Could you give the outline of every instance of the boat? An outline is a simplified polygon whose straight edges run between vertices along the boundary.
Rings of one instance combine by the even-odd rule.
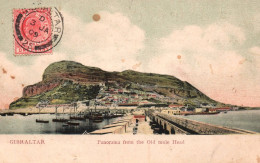
[[[49,123],[49,120],[44,120],[40,119],[40,116],[41,106],[38,106],[38,103],[36,107],[38,107],[39,110],[38,115],[39,115],[39,119],[36,119],[36,123]],[[43,108],[43,107],[42,106],[42,108]]]
[[[53,122],[68,122],[69,120],[68,119],[60,118],[55,118],[57,119],[52,119]]]
[[[77,122],[68,121],[67,124],[70,125],[75,125],[75,126],[80,124],[81,123]]]
[[[86,117],[84,115],[80,114],[76,114],[78,106],[77,107],[77,103],[74,103],[72,104],[74,108],[74,114],[73,116],[70,109],[70,119],[73,120],[86,120]]]
[[[103,120],[104,119],[102,114],[100,113],[92,113],[92,114],[88,116],[90,120],[92,120],[94,122],[102,122]]]
[[[105,111],[103,118],[106,119],[110,119],[115,117],[114,114],[110,113],[108,112],[110,111],[106,112]]]
[[[57,113],[58,115],[57,110],[59,106],[56,106],[55,109],[55,115],[56,115],[55,119],[52,119],[53,122],[67,122],[70,120],[63,118],[57,118]],[[64,115],[64,111],[63,109],[63,113]]]
[[[1,116],[6,116],[6,114],[1,114]]]
[[[48,120],[44,120],[36,119],[36,123],[49,123],[49,121]]]
[[[101,122],[105,119],[104,118],[103,115],[100,113],[96,111],[96,104],[95,107],[95,112],[92,112],[92,109],[89,115],[87,117],[94,122],[98,122],[96,123]]]
[[[5,114],[8,116],[13,116],[15,114],[10,112]]]
[[[82,116],[70,116],[70,119],[79,120],[86,120],[86,117]]]
[[[102,122],[104,120],[102,119],[94,119],[93,122],[98,123]]]

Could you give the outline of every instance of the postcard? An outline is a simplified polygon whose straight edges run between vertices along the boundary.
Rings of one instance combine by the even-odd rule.
[[[260,162],[260,53],[260,14],[259,10],[260,2],[256,0],[216,1],[205,0],[189,1],[178,0],[174,1],[140,0],[76,0],[72,1],[64,0],[47,1],[37,0],[19,0],[8,1],[0,0],[0,104],[0,161],[5,162],[161,162]]]

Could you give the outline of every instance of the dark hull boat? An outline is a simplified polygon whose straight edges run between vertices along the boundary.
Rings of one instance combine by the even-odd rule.
[[[60,118],[61,119],[57,118],[56,119],[52,119],[53,122],[68,122],[69,120],[68,119]]]
[[[103,114],[93,114],[88,116],[90,120],[92,120],[94,122],[99,123],[97,122],[102,122],[104,118],[102,115]]]
[[[93,119],[93,122],[98,123],[102,122],[104,120],[102,119]]]
[[[83,116],[71,116],[70,119],[79,120],[84,120],[87,119]]]
[[[9,116],[13,116],[15,114],[13,113],[8,113],[5,115]]]
[[[47,120],[42,120],[36,119],[36,123],[49,123],[49,121]]]
[[[62,114],[58,114],[58,110],[57,110],[59,106],[56,106],[55,109],[55,113],[56,116],[53,120],[52,118],[52,122],[68,122],[69,120],[70,119],[62,118],[63,117],[57,118],[59,117],[57,116]],[[64,108],[63,110],[63,116],[64,114]],[[54,114],[54,113],[50,113],[50,114]]]
[[[109,119],[114,118],[113,115],[104,115],[104,119]]]
[[[6,116],[6,114],[1,114],[1,116]]]
[[[80,124],[81,123],[77,122],[68,121],[67,123],[68,125],[72,125],[76,126]]]

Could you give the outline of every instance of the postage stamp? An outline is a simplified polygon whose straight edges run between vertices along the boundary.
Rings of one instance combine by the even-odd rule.
[[[64,27],[63,18],[60,12],[55,8],[37,8],[33,9],[13,9],[13,25],[14,47],[14,52],[15,56],[25,55],[40,54],[52,54],[53,49],[59,42],[62,36]]]

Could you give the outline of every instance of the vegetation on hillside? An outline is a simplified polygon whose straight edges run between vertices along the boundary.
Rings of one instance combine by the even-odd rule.
[[[46,92],[43,92],[37,95],[29,97],[23,97],[15,101],[10,105],[10,109],[30,107],[30,106],[34,106],[41,100],[48,100],[53,104],[70,103],[74,101],[80,101],[90,99],[94,99],[97,95],[100,88],[98,85],[99,82],[106,83],[113,81],[121,87],[128,89],[132,89],[149,92],[155,92],[164,96],[173,98],[177,99],[179,104],[195,106],[200,103],[221,104],[211,99],[187,82],[180,80],[173,76],[150,73],[145,73],[128,70],[121,72],[107,72],[95,67],[91,67],[85,66],[79,63],[71,61],[61,61],[50,64],[45,70],[43,76],[43,83],[48,83],[56,80],[60,80],[65,81],[58,86]],[[89,79],[93,80],[95,84],[91,83]],[[77,78],[80,81],[76,81]],[[160,103],[157,100],[156,103]]]
[[[14,102],[10,104],[10,109],[24,108],[36,106],[37,103],[41,101],[46,101],[46,100],[50,102],[50,104],[69,104],[75,101],[80,101],[94,99],[97,95],[99,91],[100,87],[97,85],[81,85],[77,83],[73,83],[72,81],[66,81],[66,82],[50,91],[34,96],[28,97],[23,97]]]

